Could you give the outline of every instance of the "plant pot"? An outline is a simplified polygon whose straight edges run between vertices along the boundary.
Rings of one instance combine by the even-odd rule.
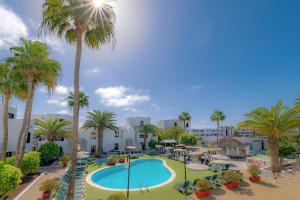
[[[107,165],[112,166],[116,164],[115,162],[107,162]]]
[[[44,192],[42,195],[42,199],[49,199],[50,198],[50,194],[52,193],[48,192]]]
[[[261,177],[259,176],[250,176],[249,179],[251,182],[255,183],[260,181]]]
[[[240,185],[237,183],[227,183],[225,184],[224,184],[227,189],[233,189],[238,187]]]
[[[63,163],[63,167],[66,168],[67,167],[67,163]]]
[[[203,197],[210,196],[212,192],[212,190],[210,189],[208,190],[196,191],[195,193],[197,198],[202,198]]]
[[[124,163],[125,161],[125,159],[119,159],[119,163]]]

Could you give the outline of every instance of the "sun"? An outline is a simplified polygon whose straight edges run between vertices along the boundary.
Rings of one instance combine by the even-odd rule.
[[[105,0],[93,0],[93,2],[95,6],[95,7],[99,8],[102,7],[105,2]]]

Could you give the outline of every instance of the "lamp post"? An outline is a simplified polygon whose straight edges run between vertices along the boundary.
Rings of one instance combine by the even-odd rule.
[[[128,168],[128,177],[127,192],[127,197],[129,200],[129,193],[130,179],[130,155],[127,156]]]
[[[187,178],[186,174],[187,176],[186,171],[186,156],[185,152],[183,152],[184,160],[184,175],[185,183],[184,181],[185,187],[185,200],[187,197],[187,187],[186,184]]]

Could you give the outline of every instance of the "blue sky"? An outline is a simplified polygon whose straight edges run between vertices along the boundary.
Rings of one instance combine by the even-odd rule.
[[[248,1],[230,0],[226,1],[218,0],[213,1],[207,0],[117,0],[114,5],[117,17],[116,32],[117,45],[114,53],[107,44],[100,49],[92,51],[84,47],[81,68],[81,88],[90,96],[90,107],[81,112],[81,121],[85,119],[85,111],[94,109],[109,110],[116,112],[120,123],[124,123],[125,118],[129,116],[151,116],[153,124],[162,119],[175,118],[183,111],[189,112],[193,117],[192,127],[212,127],[216,125],[209,120],[210,115],[216,108],[224,111],[227,117],[223,125],[234,125],[243,119],[243,115],[258,106],[269,106],[275,103],[280,99],[287,105],[292,105],[294,100],[300,96],[300,81],[299,77],[300,69],[300,22],[299,1],[252,0]],[[40,22],[42,1],[30,0],[22,1],[18,0],[0,1],[0,23],[4,26],[0,31],[0,36],[5,37],[10,43],[17,43],[20,36],[37,39],[37,29]],[[56,59],[63,65],[63,75],[55,94],[49,97],[41,86],[34,101],[34,113],[70,113],[65,101],[66,96],[72,87],[73,71],[75,48],[54,36],[44,39],[50,46],[53,53],[52,57]],[[0,58],[8,56],[8,45],[0,39]],[[16,101],[21,115],[24,105]]]

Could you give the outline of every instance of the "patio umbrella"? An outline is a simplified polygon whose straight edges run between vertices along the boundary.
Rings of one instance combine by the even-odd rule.
[[[155,145],[155,148],[158,149],[164,147],[161,145]]]
[[[210,156],[214,159],[219,160],[229,160],[229,157],[227,156],[217,154],[215,155]]]
[[[179,148],[175,149],[174,151],[179,152],[185,152],[187,150],[183,149],[177,149]]]
[[[171,147],[164,147],[165,150],[173,150],[175,148]]]
[[[226,165],[231,164],[231,162],[224,160],[214,160],[209,163],[213,164],[217,164]]]
[[[134,146],[126,146],[125,149],[129,150],[133,150],[137,148]]]
[[[203,154],[205,152],[201,151],[197,151],[193,152],[190,152],[189,155],[192,156],[198,156]]]

